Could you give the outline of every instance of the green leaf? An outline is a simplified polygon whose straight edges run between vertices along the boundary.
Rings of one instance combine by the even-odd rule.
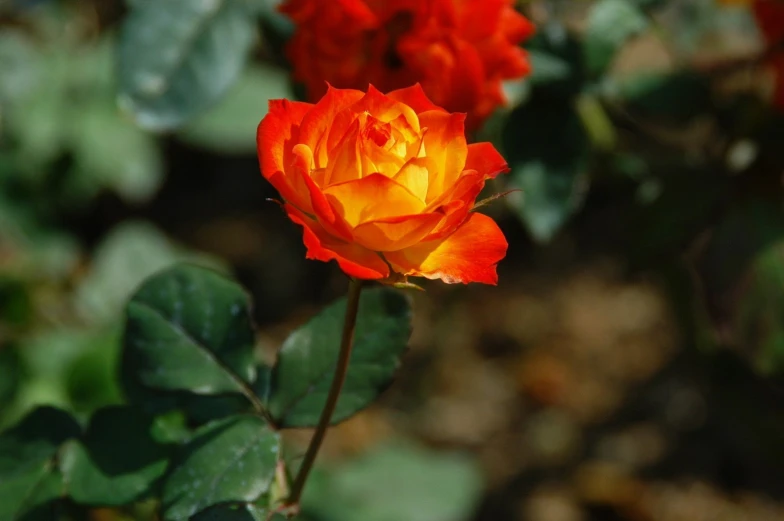
[[[381,447],[341,467],[326,469],[314,474],[303,496],[303,511],[313,513],[325,521],[454,521],[469,519],[480,497],[482,481],[478,468],[472,461],[458,454],[442,454],[400,444]]]
[[[0,519],[11,521],[27,521],[52,519],[52,510],[57,508],[56,501],[63,493],[63,480],[57,468],[56,456],[62,445],[68,440],[80,435],[80,427],[71,416],[60,410],[49,407],[42,407],[33,411],[16,426],[0,435],[0,515]]]
[[[334,303],[293,333],[286,341],[279,352],[277,365],[273,368],[269,400],[270,412],[282,427],[304,427],[315,426],[326,401],[338,354],[346,303],[345,298]],[[411,330],[411,310],[409,300],[399,292],[383,288],[365,290],[361,296],[353,349],[348,372],[333,418],[333,424],[342,421],[371,404],[391,382],[407,343]]]
[[[0,67],[4,72],[0,78],[0,99],[5,103],[21,98],[36,84],[36,62],[37,56],[31,41],[24,31],[9,26],[4,28],[0,36]]]
[[[189,124],[179,133],[179,137],[185,141],[219,152],[242,153],[254,152],[256,148],[256,129],[260,121],[267,113],[269,99],[291,98],[291,90],[289,86],[288,72],[280,68],[263,65],[258,65],[248,68],[225,98],[216,106]]]
[[[241,393],[254,381],[256,372],[253,353],[255,338],[249,310],[249,297],[239,285],[208,269],[180,263],[146,280],[127,305],[122,368],[124,385],[133,399],[134,389],[139,388],[155,391],[185,391],[199,395],[218,395],[226,393]]]
[[[570,105],[570,101],[550,96],[546,92],[536,91],[528,103],[512,112],[503,135],[503,146],[512,170],[509,180],[512,187],[521,189],[522,193],[510,194],[506,201],[514,208],[534,239],[542,243],[550,240],[566,222],[569,217],[580,208],[587,188],[588,146],[584,129],[577,115]]]
[[[244,2],[235,0],[168,0],[164,2],[138,2],[122,26],[119,43],[119,103],[140,125],[149,129],[166,130],[177,127],[216,103],[228,90],[237,78],[245,63],[254,40],[254,20]]]
[[[537,49],[530,49],[528,53],[531,66],[531,72],[530,81],[534,84],[545,84],[556,81],[562,81],[568,79],[572,73],[572,67],[567,60],[552,53]]]
[[[11,403],[16,395],[21,381],[21,368],[20,357],[15,347],[7,346],[0,349],[0,410],[5,410],[10,402]]]
[[[582,91],[585,80],[585,60],[581,42],[560,22],[554,20],[537,27],[537,33],[526,44],[532,64],[532,72],[529,78],[533,86],[545,86],[551,94],[567,97]]]
[[[546,163],[540,160],[535,160],[513,167],[512,178],[514,185],[522,190],[523,196],[510,198],[526,226],[537,241],[544,242],[550,241],[565,223],[568,217],[578,209],[582,201],[586,180],[582,174],[576,170],[577,165],[568,163],[555,165]]]
[[[201,512],[192,517],[190,521],[267,521],[267,511],[252,504],[225,504],[217,505]]]
[[[42,330],[23,339],[18,350],[25,376],[19,388],[17,404],[24,408],[41,403],[58,404],[76,412],[90,412],[98,407],[119,402],[122,396],[116,381],[116,368],[119,355],[119,327],[95,328],[80,328],[61,327]]]
[[[62,466],[68,481],[70,495],[74,501],[87,505],[119,506],[131,503],[148,497],[158,485],[167,467],[168,448],[156,442],[151,436],[152,418],[129,406],[119,406],[100,410],[94,414],[82,440],[71,447],[67,465]]]
[[[214,505],[227,502],[253,502],[268,491],[274,477],[279,449],[279,439],[277,434],[269,429],[265,422],[256,416],[245,415],[232,417],[209,424],[200,429],[184,447],[165,482],[162,499],[165,521],[175,521],[184,520]]]
[[[584,50],[587,67],[590,73],[598,75],[605,71],[610,65],[621,46],[630,38],[641,32],[647,27],[648,23],[644,13],[633,3],[627,0],[599,0],[592,8],[588,16],[586,31],[584,37]]]
[[[761,374],[775,377],[781,382],[784,375],[784,281],[783,259],[784,255],[784,215],[779,204],[758,199],[735,207],[713,231],[699,261],[700,285],[715,327],[728,342]]]
[[[148,201],[154,194],[163,180],[162,158],[155,142],[152,137],[121,116],[115,104],[97,101],[86,106],[79,113],[79,117],[73,119],[72,150],[75,163],[74,182],[84,195],[93,197],[99,188],[108,188],[130,202],[136,203]]]
[[[764,374],[781,376],[784,372],[784,241],[780,241],[762,251],[754,258],[738,304],[735,322],[738,343],[751,355],[755,368]]]

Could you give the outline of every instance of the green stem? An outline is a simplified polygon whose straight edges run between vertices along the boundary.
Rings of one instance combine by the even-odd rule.
[[[300,500],[303,489],[330,424],[343,385],[347,374],[353,342],[362,284],[360,280],[352,278],[349,287],[340,348],[335,372],[326,402],[319,419],[317,426],[304,457],[291,489],[291,492],[286,502],[287,506],[297,506]]]

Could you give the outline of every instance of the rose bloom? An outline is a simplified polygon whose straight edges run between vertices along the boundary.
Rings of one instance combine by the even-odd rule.
[[[491,284],[497,283],[496,265],[505,255],[508,243],[492,218],[470,211],[486,180],[509,170],[506,162],[489,142],[467,145],[464,133],[465,114],[449,113],[431,103],[418,85],[384,95],[371,86],[366,94],[356,90],[330,88],[317,104],[271,99],[268,112],[258,127],[257,141],[262,174],[278,191],[284,200],[283,206],[291,220],[303,227],[307,258],[324,261],[335,260],[346,274],[361,279],[385,279],[390,282],[404,282],[406,276],[420,276],[452,283],[481,282]]]
[[[523,77],[530,69],[526,53],[517,45],[533,33],[533,25],[513,8],[513,0],[286,0],[280,9],[298,25],[287,49],[296,79],[304,83],[310,101],[318,100],[326,91],[325,81],[336,87],[364,89],[371,83],[384,92],[420,83],[431,100],[451,112],[468,113],[467,125],[469,129],[476,129],[496,107],[505,103],[500,81]]]

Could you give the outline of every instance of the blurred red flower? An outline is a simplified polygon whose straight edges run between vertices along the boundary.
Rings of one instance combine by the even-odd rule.
[[[773,104],[784,110],[784,0],[754,0],[751,5],[759,28],[766,42],[771,53],[766,62],[775,75],[775,84],[773,96]]]
[[[295,79],[304,83],[309,100],[316,101],[326,93],[328,81],[333,87],[366,89],[371,83],[384,92],[420,83],[433,102],[449,111],[467,113],[467,129],[477,129],[495,108],[506,101],[501,88],[501,80],[520,78],[529,72],[530,68],[526,53],[518,44],[533,34],[533,25],[513,8],[513,0],[285,0],[280,9],[298,25],[286,51],[294,68]]]

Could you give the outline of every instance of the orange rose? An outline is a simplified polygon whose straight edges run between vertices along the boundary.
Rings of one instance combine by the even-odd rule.
[[[270,100],[269,111],[258,127],[257,140],[262,175],[277,189],[284,200],[284,208],[291,220],[303,227],[308,258],[326,261],[335,259],[344,272],[356,278],[401,281],[406,276],[420,276],[452,283],[481,282],[491,284],[497,283],[496,265],[505,255],[507,242],[492,218],[470,211],[486,180],[509,170],[506,162],[489,142],[467,145],[464,133],[464,114],[451,114],[433,104],[418,85],[384,95],[371,86],[366,94],[355,90],[329,88],[325,96],[316,104],[278,100]]]
[[[420,83],[433,102],[451,112],[466,112],[468,129],[476,129],[494,109],[506,101],[501,88],[501,80],[523,77],[530,69],[526,53],[517,45],[533,33],[533,25],[513,9],[513,0],[304,0],[286,0],[281,8],[298,26],[288,46],[288,55],[293,65],[295,78],[304,83],[310,100],[318,100],[326,91],[325,81],[336,87],[364,89],[371,83],[384,92]]]

